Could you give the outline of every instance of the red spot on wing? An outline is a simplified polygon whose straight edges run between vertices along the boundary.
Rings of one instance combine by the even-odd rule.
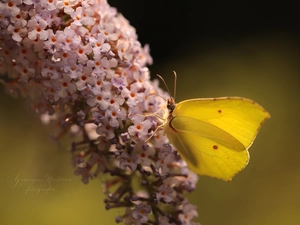
[[[216,146],[215,144],[213,147],[214,150],[217,150],[218,148],[217,144]]]

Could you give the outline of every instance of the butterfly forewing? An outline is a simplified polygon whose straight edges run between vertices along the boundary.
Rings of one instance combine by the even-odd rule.
[[[213,125],[228,133],[244,145],[246,149],[251,145],[261,125],[264,120],[270,117],[268,113],[259,105],[251,100],[243,98],[235,97],[229,97],[231,98],[199,99],[194,99],[183,101],[177,104],[172,114],[174,118],[175,117],[180,117],[182,116],[189,117],[203,121]]]

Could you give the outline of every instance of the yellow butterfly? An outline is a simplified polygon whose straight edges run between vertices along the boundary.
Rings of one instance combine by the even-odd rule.
[[[170,97],[167,101],[167,106],[169,113],[167,118],[163,125],[165,133],[171,143],[176,149],[192,171],[200,175],[204,175],[229,181],[240,171],[246,166],[249,160],[249,155],[248,150],[255,138],[262,124],[270,115],[262,106],[249,99],[238,97],[202,98],[186,100],[175,104],[174,99]],[[176,86],[176,74],[174,71],[175,79],[175,88]]]

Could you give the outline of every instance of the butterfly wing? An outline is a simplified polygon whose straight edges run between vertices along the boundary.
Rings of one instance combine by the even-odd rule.
[[[172,114],[174,118],[175,117],[182,116],[189,117],[203,121],[215,126],[225,131],[230,134],[236,139],[244,145],[247,150],[250,147],[258,132],[261,126],[265,119],[270,118],[269,113],[262,107],[253,101],[249,99],[237,97],[226,97],[224,98],[212,98],[194,99],[183,101],[177,104]]]
[[[215,126],[199,120],[188,117],[175,117],[171,122],[172,127],[168,126],[165,131],[170,141],[179,152],[182,157],[187,163],[191,170],[200,175],[204,175],[222,179],[229,182],[233,176],[240,171],[247,165],[249,158],[248,152],[242,144],[231,136],[231,135]],[[213,132],[214,132],[221,136],[214,135]]]
[[[181,102],[174,109],[171,119],[165,127],[165,131],[170,141],[180,153],[189,166],[191,170],[200,175],[205,175],[229,181],[231,180],[233,176],[243,169],[247,164],[249,160],[249,155],[247,150],[252,143],[262,123],[269,115],[262,107],[250,100],[236,97],[234,98],[202,99],[194,99]]]

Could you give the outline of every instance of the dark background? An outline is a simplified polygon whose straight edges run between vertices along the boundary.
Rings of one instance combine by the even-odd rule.
[[[299,38],[300,31],[299,2],[295,1],[280,2],[272,1],[262,1],[258,3],[250,1],[201,1],[195,0],[173,1],[169,0],[163,1],[156,0],[152,1],[128,0],[126,1],[110,0],[109,3],[117,8],[130,22],[136,28],[140,43],[144,44],[150,44],[151,50],[151,54],[154,60],[155,64],[160,64],[166,61],[185,56],[188,57],[200,51],[207,51],[207,50],[238,42],[250,36],[266,35],[272,33],[281,34],[285,34]],[[154,65],[155,70],[158,67]]]

